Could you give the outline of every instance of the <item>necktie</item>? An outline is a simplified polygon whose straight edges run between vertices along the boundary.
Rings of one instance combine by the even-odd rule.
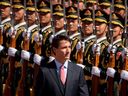
[[[65,84],[66,79],[66,75],[64,70],[64,66],[62,65],[60,69],[60,78],[63,84]]]

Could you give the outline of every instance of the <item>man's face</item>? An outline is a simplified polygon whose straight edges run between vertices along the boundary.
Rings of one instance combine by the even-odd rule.
[[[49,13],[39,13],[40,21],[41,24],[45,24],[50,22],[51,20],[51,14]]]
[[[116,13],[122,16],[123,18],[125,15],[125,10],[123,9],[115,8],[115,13]]]
[[[37,17],[36,12],[28,11],[27,10],[27,14],[28,24],[32,25],[33,24],[34,24],[36,20],[36,15]]]
[[[64,18],[59,16],[53,16],[53,20],[55,21],[54,24],[55,28],[58,29],[62,29],[64,26]]]
[[[85,35],[89,35],[93,33],[93,23],[88,21],[84,22],[82,22],[82,27],[84,34]]]
[[[78,19],[76,19],[68,18],[67,21],[67,28],[69,32],[74,32],[78,30]]]
[[[96,22],[96,32],[97,36],[102,36],[100,35],[106,34],[107,30],[108,32],[108,27],[106,23]]]
[[[113,31],[113,37],[115,38],[120,35],[121,35],[123,31],[122,31],[121,27],[116,25],[112,25]]]
[[[10,7],[4,6],[0,6],[1,16],[3,19],[4,19],[10,16]]]
[[[25,14],[24,11],[24,9],[14,9],[13,12],[14,10],[14,14],[15,18],[14,16],[15,21],[19,21],[23,19]]]
[[[71,50],[71,46],[70,42],[66,40],[62,40],[61,42],[60,40],[59,46],[60,47],[56,48],[53,49],[55,53],[55,57],[58,61],[62,62],[65,62],[65,60],[70,59]]]
[[[58,4],[62,3],[61,2],[61,0],[51,0],[53,5]]]

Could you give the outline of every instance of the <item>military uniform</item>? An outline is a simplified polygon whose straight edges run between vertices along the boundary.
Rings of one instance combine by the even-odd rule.
[[[34,55],[36,50],[35,47],[36,42],[35,39],[36,38],[39,36],[39,32],[40,28],[39,30],[39,23],[38,25],[36,24],[40,22],[36,22],[39,20],[36,21],[36,18],[34,22],[33,20],[32,26],[31,24],[28,24],[28,28],[27,31],[29,35],[29,50],[26,51],[29,51],[31,53],[28,65],[27,66],[27,70],[26,74],[27,72],[26,81],[26,90],[27,88],[26,94],[27,96],[31,96],[29,95],[32,93],[32,89],[31,91],[33,84],[34,70],[33,66],[33,62],[32,58],[33,60],[33,55]],[[35,7],[35,6],[33,2],[31,1],[33,0],[29,0],[27,3],[26,11],[27,13],[28,18],[30,18],[28,15],[30,14],[31,17],[31,14],[37,14],[35,13],[39,10],[36,8]]]
[[[50,24],[46,25],[48,26],[42,26],[41,24],[40,28],[41,26],[40,31],[39,33],[42,34],[43,38],[42,44],[41,55],[45,57],[49,56],[50,52],[49,49],[50,44],[49,39],[52,33],[52,28]],[[46,1],[41,1],[39,5],[38,4],[39,14],[41,15],[45,14],[43,15],[50,13],[51,11],[50,7],[50,3]]]
[[[124,61],[122,55],[122,53],[124,49],[123,43],[121,37],[121,36],[119,33],[118,35],[118,39],[115,39],[114,35],[113,36],[113,37],[110,37],[113,38],[113,42],[110,43],[112,43],[112,47],[115,46],[116,47],[115,56],[115,64],[114,68],[116,71],[114,78],[114,85],[113,92],[113,96],[118,96],[119,94],[119,86],[120,76],[121,70],[122,70],[124,65]],[[113,28],[112,26],[113,30],[114,33],[113,34],[117,34],[116,33],[116,32],[114,28],[116,27],[120,27],[122,30],[124,28],[123,23],[124,22],[123,19],[120,18],[120,16],[118,16],[118,14],[113,13],[112,16],[112,21],[111,21]],[[108,48],[110,47],[106,47],[103,53],[104,59],[104,64],[108,64],[110,61],[110,52],[107,51],[109,51]],[[106,72],[103,73],[106,74]],[[120,38],[119,36],[120,35]]]
[[[2,52],[0,54],[1,59],[0,60],[0,66],[1,64],[0,69],[0,95],[2,96],[2,92],[3,88],[2,83],[5,84],[6,79],[8,75],[8,62],[9,64],[8,60],[7,51],[9,43],[9,34],[8,36],[11,25],[10,21],[11,21],[10,17],[8,17],[2,20],[0,21],[2,22],[0,22],[3,28],[2,27],[3,31],[2,29],[3,33],[2,31],[3,35],[3,44],[2,45],[4,46],[4,50],[2,50]],[[7,7],[10,7],[11,6],[9,2],[10,1],[1,0],[0,2],[1,10]],[[0,18],[2,19],[1,16]]]
[[[109,43],[106,36],[105,35],[106,34],[108,33],[105,31],[105,28],[103,33],[104,35],[105,36],[103,36],[98,37],[99,35],[97,34],[99,33],[96,33],[97,35],[98,38],[97,38],[93,45],[92,45],[90,49],[93,49],[91,50],[90,51],[90,52],[88,56],[88,60],[92,65],[96,63],[94,62],[95,60],[95,53],[94,55],[95,50],[94,46],[96,46],[94,44],[99,45],[100,45],[100,55],[99,62],[100,60],[98,67],[99,68],[101,69],[100,74],[100,81],[99,79],[100,83],[99,84],[98,95],[102,96],[106,96],[107,93],[106,92],[107,84],[105,80],[106,79],[102,74],[106,72],[107,68],[107,66],[104,62],[104,57],[102,56],[103,54],[104,47],[105,49],[107,47]],[[96,24],[96,26],[100,26],[102,24],[106,24],[107,27],[108,20],[107,22],[107,18],[105,14],[102,10],[96,10],[95,16],[96,16],[95,20]],[[101,29],[96,29],[96,32],[99,30]]]
[[[79,41],[80,41],[80,36],[81,38],[80,32],[78,32],[78,28],[74,33],[71,33],[68,29],[67,34],[72,41],[71,48],[71,54],[70,59],[74,62],[78,61],[76,60],[77,58],[77,51],[76,46]],[[66,18],[68,19],[72,19],[77,20],[78,18],[77,12],[77,8],[72,6],[69,6],[66,10]]]
[[[16,94],[16,90],[18,85],[18,83],[21,77],[21,65],[22,67],[21,62],[22,64],[21,57],[21,51],[23,47],[22,44],[24,37],[23,36],[23,32],[25,32],[26,28],[26,23],[27,22],[23,21],[19,23],[15,23],[14,26],[14,32],[16,33],[15,37],[16,41],[16,47],[14,47],[18,50],[15,54],[15,69],[14,76],[12,84],[12,92],[14,96]],[[17,0],[13,1],[13,10],[16,11],[23,9],[24,9],[24,7],[22,3],[24,2],[19,1],[15,1]]]

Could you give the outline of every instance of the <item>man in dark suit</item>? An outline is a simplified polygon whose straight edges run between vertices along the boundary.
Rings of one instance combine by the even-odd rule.
[[[35,96],[89,96],[86,82],[84,78],[84,76],[83,69],[75,64],[74,64],[69,60],[71,51],[71,43],[69,38],[65,36],[61,35],[57,35],[57,36],[53,38],[52,45],[52,50],[55,56],[54,55],[55,59],[52,62],[44,64],[42,64],[46,66],[41,67],[41,69],[37,77],[37,79],[35,91]],[[63,66],[64,70],[62,75],[62,71],[61,66]],[[63,75],[63,77],[61,76]]]

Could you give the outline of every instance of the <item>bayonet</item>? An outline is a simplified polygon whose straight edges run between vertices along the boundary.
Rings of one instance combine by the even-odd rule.
[[[55,35],[55,30],[53,17],[53,9],[52,0],[50,0],[50,4],[51,14],[51,24],[53,35]]]
[[[65,0],[63,0],[63,6],[64,18],[64,29],[66,32],[66,36],[67,34],[67,24],[66,18],[66,14],[65,10],[66,12],[65,5]]]

